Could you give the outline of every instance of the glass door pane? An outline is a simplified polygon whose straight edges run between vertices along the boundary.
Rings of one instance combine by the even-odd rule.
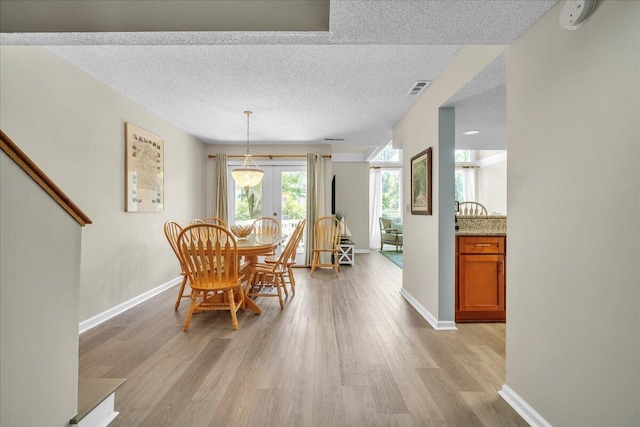
[[[241,187],[234,182],[235,198],[234,202],[235,212],[233,223],[235,224],[246,225],[251,224],[256,219],[262,216],[263,187],[262,182],[253,187]]]
[[[233,203],[230,207],[231,224],[237,224],[248,225],[259,217],[268,216],[274,217],[280,222],[282,234],[286,236],[290,236],[298,222],[306,217],[307,178],[305,165],[276,166],[260,165],[264,173],[263,181],[255,187],[246,188],[237,185],[229,172],[238,166],[229,166],[228,185],[229,196]],[[304,252],[304,235],[298,247],[298,252]]]
[[[283,235],[287,236],[291,235],[298,222],[306,218],[306,199],[307,187],[306,166],[290,165],[292,166],[280,166],[274,167],[274,208],[275,206],[274,214],[280,221]],[[298,252],[304,252],[304,236],[298,247]]]

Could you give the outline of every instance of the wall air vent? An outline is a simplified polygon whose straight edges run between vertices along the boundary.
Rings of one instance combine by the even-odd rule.
[[[345,140],[342,138],[325,138],[324,141],[329,142],[341,142]]]
[[[427,80],[420,80],[415,83],[412,87],[406,94],[406,96],[416,96],[420,94],[431,82]]]

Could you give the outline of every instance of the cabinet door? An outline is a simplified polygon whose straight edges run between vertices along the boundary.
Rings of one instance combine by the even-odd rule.
[[[505,290],[504,255],[460,255],[458,266],[459,270],[459,311],[505,311]]]

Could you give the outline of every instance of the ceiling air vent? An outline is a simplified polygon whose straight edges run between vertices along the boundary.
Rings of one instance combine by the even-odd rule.
[[[426,80],[420,80],[415,83],[412,87],[406,94],[406,96],[416,96],[420,94],[430,83],[430,81]]]
[[[325,138],[324,141],[331,142],[341,142],[345,140],[342,138]]]

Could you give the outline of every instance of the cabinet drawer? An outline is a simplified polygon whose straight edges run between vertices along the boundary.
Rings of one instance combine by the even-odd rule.
[[[504,244],[505,238],[501,236],[459,236],[459,253],[480,254],[505,254]]]

